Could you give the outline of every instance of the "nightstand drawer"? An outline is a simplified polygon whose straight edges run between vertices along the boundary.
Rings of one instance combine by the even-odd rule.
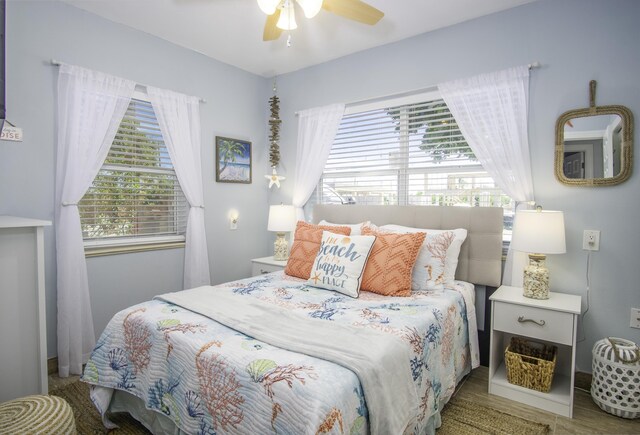
[[[271,265],[260,263],[253,263],[252,266],[252,276],[257,276],[259,275],[277,271],[283,270],[282,266],[275,265]]]
[[[506,303],[496,301],[494,306],[493,321],[493,329],[496,330],[566,345],[573,345],[573,315],[569,313],[540,308]]]
[[[257,276],[273,272],[278,271],[284,270],[287,264],[287,260],[275,260],[272,255],[268,257],[258,258],[252,260],[251,276]]]

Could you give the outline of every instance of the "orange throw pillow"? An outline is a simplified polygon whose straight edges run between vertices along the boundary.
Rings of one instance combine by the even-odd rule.
[[[296,227],[294,241],[285,270],[285,274],[304,279],[309,279],[312,267],[319,250],[324,230],[329,231],[333,233],[345,235],[350,235],[351,228],[347,226],[323,226],[310,224],[299,220]]]
[[[387,234],[373,230],[366,226],[362,231],[362,235],[375,235],[376,239],[363,275],[361,290],[372,292],[387,296],[411,296],[412,270],[425,237],[426,233]]]

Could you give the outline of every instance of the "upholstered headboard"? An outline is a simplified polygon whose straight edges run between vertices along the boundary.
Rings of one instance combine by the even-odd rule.
[[[446,229],[465,228],[469,232],[461,249],[456,275],[456,279],[479,285],[498,287],[501,282],[503,212],[501,208],[491,207],[401,206],[380,205],[376,206],[360,205],[324,205],[316,204],[313,210],[313,222],[318,222],[323,219],[333,223],[358,223],[368,220],[377,225],[393,224],[428,229]]]

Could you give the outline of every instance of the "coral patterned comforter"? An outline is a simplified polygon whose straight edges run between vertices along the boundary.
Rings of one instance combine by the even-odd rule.
[[[273,346],[236,331],[204,316],[160,300],[153,300],[130,308],[115,315],[101,336],[88,362],[82,379],[96,386],[92,390],[92,399],[105,418],[112,392],[116,389],[126,391],[144,401],[147,408],[167,416],[183,431],[191,434],[266,433],[337,433],[364,434],[369,432],[367,403],[359,379],[351,370],[329,361]],[[305,281],[276,272],[271,274],[216,286],[212,290],[253,298],[326,322],[335,322],[355,328],[367,328],[398,337],[410,348],[410,361],[398,370],[409,370],[419,399],[414,434],[432,431],[441,407],[448,400],[461,377],[478,364],[475,313],[473,307],[473,286],[457,282],[454,289],[413,292],[409,298],[391,298],[363,291],[357,300],[331,291],[308,286]]]

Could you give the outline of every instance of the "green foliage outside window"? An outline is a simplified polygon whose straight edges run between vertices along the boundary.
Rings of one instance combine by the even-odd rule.
[[[465,155],[471,160],[476,161],[477,159],[464,138],[444,101],[440,100],[435,101],[413,107],[409,106],[386,109],[387,114],[394,120],[396,132],[406,128],[410,135],[416,135],[422,132],[422,142],[419,147],[437,163],[445,160],[450,157]],[[401,119],[404,115],[408,117],[408,121],[405,126]]]
[[[120,125],[118,132],[101,170],[96,177],[91,187],[80,202],[79,207],[84,239],[96,239],[110,237],[133,237],[153,233],[171,232],[174,227],[173,217],[175,210],[175,204],[179,187],[173,170],[165,163],[163,168],[163,158],[161,150],[164,146],[160,141],[153,139],[153,134],[145,132],[140,120],[131,117]],[[168,163],[168,157],[165,153],[164,161]]]

